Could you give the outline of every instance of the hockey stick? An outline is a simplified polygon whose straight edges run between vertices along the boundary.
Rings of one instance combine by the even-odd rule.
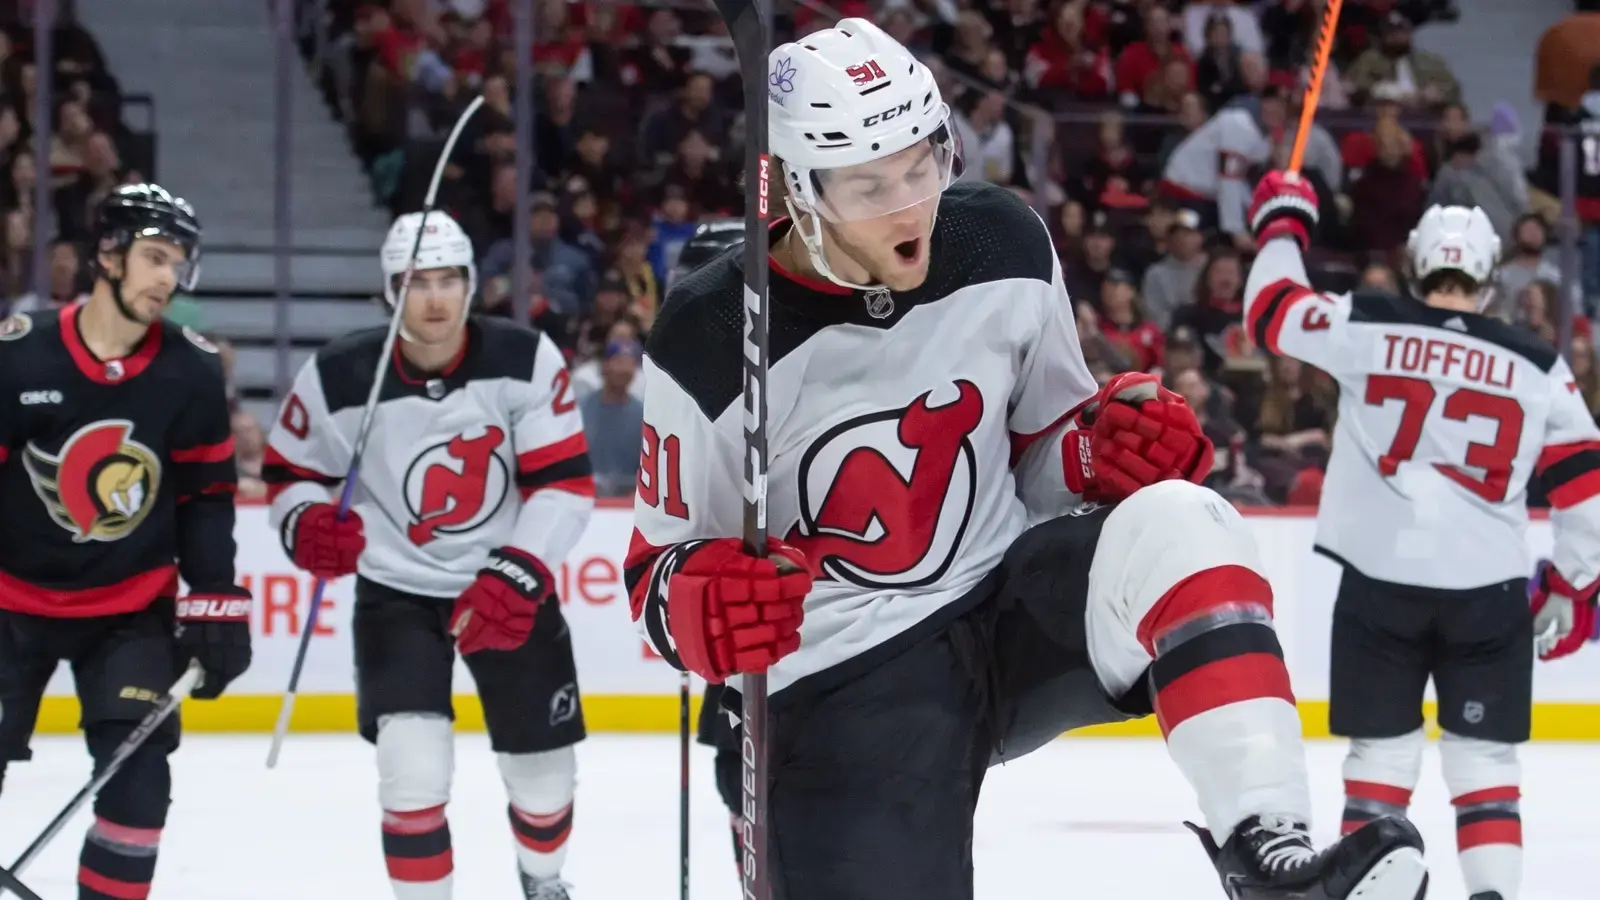
[[[680,797],[679,818],[680,836],[679,873],[680,885],[679,900],[690,900],[690,753],[691,747],[690,676],[687,671],[680,673],[680,715],[679,719],[680,755]]]
[[[1297,173],[1301,170],[1306,146],[1320,96],[1334,41],[1343,0],[1327,0],[1320,27],[1316,46],[1289,161],[1287,171]]]
[[[772,0],[715,0],[718,11],[727,24],[736,49],[742,81],[745,113],[745,192],[743,400],[745,441],[743,538],[748,554],[765,557],[769,526],[766,519],[768,445],[767,441],[768,311],[768,222],[769,178],[767,84],[773,13]],[[770,900],[768,825],[768,681],[765,671],[742,676],[741,703],[742,736],[741,749],[743,896],[749,900]]]
[[[480,94],[471,101],[459,116],[447,137],[432,175],[421,212],[422,216],[412,248],[408,266],[403,276],[373,380],[363,411],[337,508],[337,519],[344,520],[352,506],[354,490],[358,482],[360,465],[373,424],[381,391],[397,338],[410,283],[414,274],[429,215],[433,210],[444,172],[456,144],[466,125],[485,101]],[[317,621],[326,584],[325,579],[317,578],[286,690],[281,705],[266,763],[269,769],[276,766],[289,726],[303,668]]]
[[[7,870],[0,868],[0,898],[8,892],[14,894],[21,900],[43,900]]]
[[[10,876],[14,881],[94,795],[117,774],[126,762],[179,706],[183,698],[200,683],[203,676],[199,663],[191,662],[187,670],[179,677],[166,694],[155,701],[155,705],[116,749],[104,766],[67,804],[24,851],[9,868]],[[15,890],[15,885],[0,883],[0,896],[8,890]],[[18,894],[25,898],[31,894]]]

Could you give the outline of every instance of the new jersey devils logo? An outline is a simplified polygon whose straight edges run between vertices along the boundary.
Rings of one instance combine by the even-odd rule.
[[[983,416],[983,398],[976,384],[963,380],[955,383],[956,399],[937,405],[930,390],[904,408],[857,417],[828,430],[801,458],[799,480],[801,521],[790,531],[786,541],[803,550],[825,576],[867,587],[914,587],[934,582],[944,574],[956,555],[972,512],[977,474],[976,456],[970,437]]]
[[[30,442],[25,448],[24,465],[37,495],[42,499],[53,521],[71,533],[75,542],[120,540],[139,526],[152,508],[160,485],[161,465],[152,450],[132,438],[133,423],[126,420],[105,420],[82,427],[66,440],[58,453],[51,455]]]
[[[470,531],[482,525],[501,505],[510,483],[507,464],[495,451],[505,441],[505,432],[498,427],[489,426],[483,435],[471,438],[458,436],[424,450],[408,467],[404,482],[405,501],[412,520],[407,530],[408,538],[420,547],[442,534],[455,534]]]

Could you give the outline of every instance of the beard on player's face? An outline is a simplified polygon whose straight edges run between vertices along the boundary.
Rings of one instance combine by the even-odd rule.
[[[934,198],[895,213],[863,221],[843,223],[822,222],[824,252],[834,273],[845,280],[860,284],[882,284],[897,292],[913,290],[921,286],[926,279],[929,270],[931,233],[938,199]]]
[[[142,249],[136,245],[107,266],[108,273],[114,278],[120,278],[119,290],[121,311],[134,322],[148,326],[160,320],[174,293],[176,284],[171,266],[154,260],[136,251]]]

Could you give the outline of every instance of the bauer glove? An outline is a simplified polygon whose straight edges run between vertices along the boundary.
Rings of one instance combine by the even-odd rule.
[[[1146,373],[1123,373],[1112,378],[1078,415],[1076,428],[1067,433],[1062,459],[1068,488],[1090,502],[1118,503],[1142,487],[1165,480],[1185,480],[1201,484],[1210,472],[1215,454],[1196,417],[1181,396],[1161,386],[1157,377]]]
[[[465,655],[484,650],[510,651],[520,647],[528,640],[541,605],[554,595],[555,580],[548,568],[537,558],[515,547],[503,547],[490,552],[488,562],[455,603],[450,626],[460,652]]]
[[[1596,630],[1596,585],[1584,590],[1576,589],[1564,578],[1549,560],[1541,560],[1528,586],[1535,639],[1535,648],[1541,660],[1550,661],[1576,652]]]
[[[1308,180],[1294,173],[1270,170],[1256,186],[1248,212],[1249,226],[1259,248],[1273,238],[1287,236],[1294,239],[1302,251],[1306,249],[1319,221],[1319,210],[1316,192]]]
[[[230,585],[217,590],[196,591],[176,601],[176,638],[180,652],[180,668],[187,667],[190,661],[198,662],[203,672],[203,679],[190,695],[198,699],[213,699],[221,695],[229,683],[245,672],[252,661],[250,617],[253,600],[250,591]]]
[[[670,633],[684,667],[715,684],[735,673],[761,673],[799,647],[804,600],[813,584],[803,552],[769,537],[767,558],[747,555],[741,538],[724,538],[704,542],[695,548],[669,580],[667,615]]]
[[[331,580],[355,573],[359,558],[365,547],[363,520],[352,508],[341,520],[337,514],[337,507],[329,503],[304,503],[290,511],[281,528],[281,537],[285,550],[297,567],[320,579]]]

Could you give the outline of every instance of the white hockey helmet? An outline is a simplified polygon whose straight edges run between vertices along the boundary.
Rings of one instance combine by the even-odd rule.
[[[1438,271],[1456,271],[1470,278],[1478,287],[1479,310],[1486,307],[1492,295],[1491,277],[1500,259],[1501,241],[1487,215],[1479,207],[1445,206],[1433,205],[1424,214],[1410,234],[1406,245],[1414,287]]]
[[[404,274],[410,266],[414,246],[416,250],[416,270],[421,271],[440,268],[462,268],[467,280],[468,309],[476,289],[476,271],[472,243],[460,226],[448,213],[433,209],[426,216],[426,231],[418,243],[418,231],[423,225],[423,212],[404,213],[392,224],[380,251],[380,261],[384,276],[385,298],[391,308],[400,301],[399,291]]]
[[[960,147],[949,125],[950,112],[929,68],[880,28],[866,19],[846,18],[836,25],[775,48],[769,56],[769,147],[782,162],[787,202],[799,228],[801,212],[834,222],[861,221],[895,213],[937,198],[959,172]],[[919,165],[891,184],[871,176],[869,164],[890,157],[926,140],[931,148],[928,165]],[[835,279],[822,256],[820,226],[800,233],[821,273],[843,285],[865,289]]]

